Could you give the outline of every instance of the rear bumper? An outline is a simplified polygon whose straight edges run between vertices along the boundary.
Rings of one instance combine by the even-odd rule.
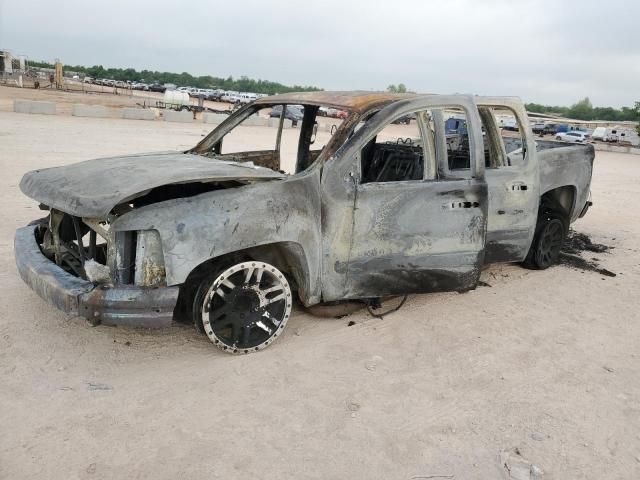
[[[66,313],[83,316],[93,322],[111,325],[122,325],[147,328],[159,328],[171,325],[173,318],[173,311],[178,297],[179,287],[143,288],[132,286],[111,287],[107,286],[97,286],[92,283],[69,274],[42,254],[35,237],[36,225],[22,227],[16,231],[14,245],[16,264],[20,275],[24,282],[42,298]]]

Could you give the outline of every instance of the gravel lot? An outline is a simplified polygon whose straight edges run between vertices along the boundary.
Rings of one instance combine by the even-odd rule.
[[[0,111],[0,285],[0,478],[72,479],[77,478],[408,479],[437,475],[458,479],[498,479],[506,475],[505,462],[528,461],[544,472],[544,479],[640,479],[640,317],[637,303],[640,274],[640,214],[631,201],[640,197],[640,157],[598,151],[593,182],[594,209],[573,228],[615,248],[608,253],[587,255],[618,275],[613,278],[560,266],[541,272],[525,270],[516,265],[494,266],[482,273],[486,285],[466,294],[413,295],[399,312],[378,321],[363,312],[338,320],[318,320],[300,312],[293,317],[284,336],[262,353],[238,357],[223,354],[190,327],[178,326],[162,331],[143,331],[88,325],[83,319],[66,317],[31,292],[18,277],[13,260],[13,231],[41,214],[36,204],[18,191],[19,178],[28,170],[103,156],[191,147],[210,129],[208,125],[29,115]]]

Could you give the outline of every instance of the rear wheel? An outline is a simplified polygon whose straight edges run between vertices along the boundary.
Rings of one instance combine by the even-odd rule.
[[[536,229],[533,241],[529,251],[523,263],[524,267],[535,269],[545,269],[557,263],[561,250],[563,244],[567,234],[568,224],[565,214],[560,210],[543,203],[540,208]]]
[[[292,302],[292,293],[285,275],[275,267],[265,262],[247,261],[219,269],[202,281],[194,299],[193,309],[194,321],[217,347],[229,353],[249,353],[266,347],[276,339],[283,331],[291,314]]]

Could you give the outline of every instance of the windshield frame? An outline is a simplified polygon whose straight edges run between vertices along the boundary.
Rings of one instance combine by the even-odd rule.
[[[307,108],[316,108],[329,105],[318,105],[314,103],[272,102],[264,102],[264,98],[260,103],[251,102],[232,114],[216,127],[195,146],[184,153],[188,153],[209,156],[213,153],[217,145],[229,133],[249,117],[261,110],[272,108],[278,105],[283,106],[293,106]],[[322,163],[336,151],[344,142],[348,138],[348,134],[351,130],[353,125],[357,124],[362,115],[352,111],[346,110],[348,115],[342,122],[325,146],[319,156],[305,169],[292,175],[297,175],[311,169],[315,164]],[[280,121],[278,128],[277,137],[280,138],[284,122]]]

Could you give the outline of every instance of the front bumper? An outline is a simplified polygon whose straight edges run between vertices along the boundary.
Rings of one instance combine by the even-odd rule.
[[[24,282],[42,298],[68,314],[83,316],[92,322],[110,325],[122,325],[147,328],[158,328],[169,326],[173,319],[173,311],[178,298],[179,287],[144,288],[133,286],[121,286],[117,287],[99,286],[70,274],[43,255],[36,241],[35,225],[20,228],[16,231],[14,245],[16,263],[20,275]]]

